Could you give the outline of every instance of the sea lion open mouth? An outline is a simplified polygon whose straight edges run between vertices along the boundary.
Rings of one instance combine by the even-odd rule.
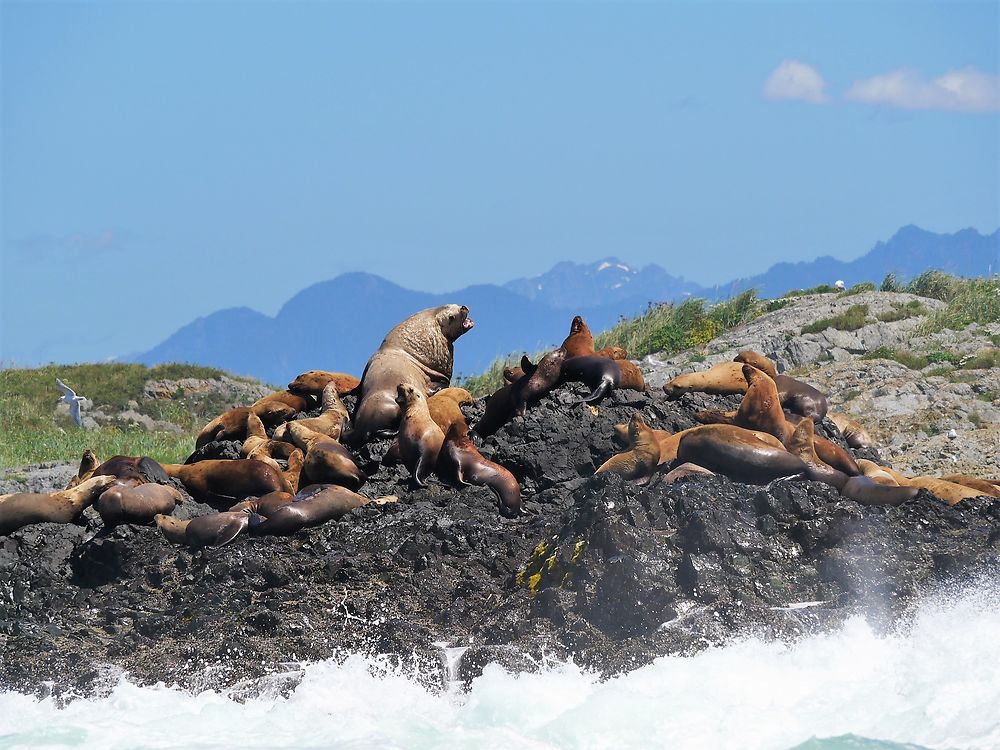
[[[468,330],[474,327],[474,321],[470,318],[466,318],[463,322],[463,329]]]

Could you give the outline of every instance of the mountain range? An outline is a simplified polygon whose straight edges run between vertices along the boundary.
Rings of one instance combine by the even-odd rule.
[[[558,343],[566,335],[572,315],[581,314],[595,332],[611,327],[620,317],[636,315],[653,303],[670,302],[697,295],[715,301],[754,287],[762,297],[777,297],[792,289],[806,288],[841,279],[848,285],[862,281],[881,281],[888,272],[906,280],[928,269],[939,269],[960,276],[984,276],[1000,272],[1000,229],[987,236],[968,228],[952,234],[934,234],[910,225],[851,262],[825,256],[809,262],[777,264],[759,275],[710,288],[671,275],[654,263],[638,269],[612,256],[589,264],[561,262],[540,276],[515,279],[502,286],[483,283],[440,295],[406,289],[373,274],[354,272],[309,286],[291,298],[273,318],[246,307],[224,309],[192,321],[149,351],[128,359],[146,364],[179,361],[219,367],[281,385],[307,369],[329,369],[360,373],[377,345],[392,326],[416,311],[452,301],[467,305],[477,326],[456,345],[456,375],[479,374],[496,357],[522,351],[531,352]],[[261,346],[261,341],[280,342],[280,346]]]

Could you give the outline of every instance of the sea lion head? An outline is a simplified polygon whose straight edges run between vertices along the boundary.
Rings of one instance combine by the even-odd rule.
[[[634,411],[628,426],[628,431],[631,442],[633,445],[637,442],[640,435],[650,429],[643,416],[640,411]]]
[[[426,399],[426,396],[413,386],[408,384],[401,384],[397,386],[397,394],[395,401],[404,411],[409,406],[420,401],[422,399]]]
[[[455,304],[447,304],[436,309],[435,317],[448,340],[453,341],[474,327],[474,321],[468,317],[469,311],[468,307]]]
[[[581,316],[578,315],[573,318],[571,325],[570,331],[570,335],[580,333],[588,329],[586,324]]]

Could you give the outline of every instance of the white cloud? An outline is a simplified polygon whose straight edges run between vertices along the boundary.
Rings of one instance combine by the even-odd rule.
[[[1000,111],[1000,76],[982,72],[973,67],[952,70],[937,78],[925,81],[915,70],[901,69],[855,82],[845,94],[846,99],[873,104],[880,104],[907,109],[931,109],[970,112]]]
[[[827,84],[819,73],[812,66],[797,60],[784,60],[771,74],[764,83],[763,92],[765,98],[777,100],[783,99],[800,100],[816,103],[825,103],[828,99],[825,90]]]

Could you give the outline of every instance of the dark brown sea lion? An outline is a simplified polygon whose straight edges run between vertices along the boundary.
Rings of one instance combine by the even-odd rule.
[[[48,522],[68,524],[78,517],[85,508],[92,504],[105,489],[117,481],[115,477],[107,475],[88,478],[73,488],[51,493],[19,493],[0,495],[0,535],[6,535],[26,525]]]
[[[109,530],[120,524],[135,524],[144,525],[152,523],[157,514],[170,515],[178,503],[183,502],[183,495],[173,486],[149,483],[132,486],[116,483],[104,491],[97,499],[94,506],[101,517],[105,528]]]
[[[979,491],[985,496],[1000,497],[1000,486],[991,481],[963,474],[953,474],[941,477],[942,480],[958,484]]]
[[[190,495],[201,502],[216,506],[229,507],[236,501],[251,496],[258,497],[274,491],[291,491],[288,483],[279,471],[264,462],[253,459],[232,460],[206,460],[191,464],[164,464],[163,468],[169,476],[180,480]]]
[[[445,436],[443,430],[432,418],[428,408],[427,396],[419,389],[409,384],[402,384],[397,387],[397,401],[402,413],[398,434],[399,454],[401,462],[411,473],[416,484],[421,487],[426,486],[426,479],[434,470]],[[445,399],[457,409],[457,404],[449,399]]]
[[[532,364],[527,356],[522,356],[521,367],[525,375],[516,382],[512,392],[514,416],[523,416],[529,404],[535,403],[546,395],[559,384],[562,374],[562,369],[566,356],[565,350],[559,348],[548,353],[541,358],[537,364]]]
[[[508,366],[503,369],[502,374],[504,381],[509,384],[514,383],[524,377],[524,370],[519,366]]]
[[[296,420],[297,423],[336,440],[340,439],[343,427],[349,423],[349,414],[347,408],[341,400],[335,382],[330,382],[322,391],[322,413],[316,417]],[[277,427],[272,436],[274,440],[287,440],[287,432],[288,422]]]
[[[280,508],[288,504],[294,500],[295,495],[288,492],[278,491],[253,499],[249,499],[236,504],[228,509],[229,512],[248,511],[259,514],[266,517],[270,516]]]
[[[820,421],[827,415],[828,403],[825,394],[807,383],[783,374],[778,374],[774,362],[760,353],[752,351],[742,351],[733,360],[752,365],[774,379],[783,408],[798,415]]]
[[[339,395],[353,395],[361,384],[360,378],[344,373],[316,370],[312,370],[303,373],[296,377],[287,387],[290,392],[302,395],[307,395],[319,398],[326,386],[330,383],[334,383]]]
[[[144,456],[133,457],[125,456],[114,456],[94,469],[93,476],[102,476],[107,475],[116,477],[122,483],[137,485],[149,482],[163,483],[168,481],[168,475],[160,464],[152,458]]]
[[[426,395],[449,385],[453,369],[454,341],[473,327],[467,307],[451,304],[422,311],[401,322],[388,333],[378,350],[370,359],[362,376],[361,397],[354,418],[354,426],[342,439],[356,446],[365,443],[376,433],[393,430],[397,427],[401,411],[396,401],[397,387],[402,384],[412,385]]]
[[[677,461],[693,463],[716,473],[723,474],[737,481],[752,483],[767,483],[779,478],[807,474],[808,467],[801,459],[785,450],[763,441],[748,430],[733,425],[706,425],[693,429],[680,440],[677,453]]]
[[[88,448],[84,451],[78,471],[77,475],[72,478],[68,484],[66,489],[70,489],[78,485],[83,481],[90,478],[93,475],[94,471],[101,463],[94,451]]]
[[[165,538],[174,544],[184,544],[194,549],[217,548],[229,543],[248,527],[250,516],[246,511],[215,513],[184,520],[161,514],[155,516],[154,520]]]
[[[363,471],[358,467],[351,454],[340,442],[291,421],[288,426],[287,435],[291,442],[305,453],[300,482],[307,484],[332,483],[355,489],[359,488],[368,479]]]
[[[453,422],[447,434],[437,462],[437,474],[445,481],[459,486],[469,484],[489,487],[495,494],[499,502],[499,513],[507,518],[517,516],[521,511],[521,499],[520,488],[516,479],[511,472],[504,467],[485,458],[478,450],[470,439],[468,429],[464,422]]]
[[[353,509],[372,503],[383,504],[397,501],[396,497],[388,497],[373,499],[362,496],[338,485],[328,484],[317,484],[306,488],[296,495],[292,502],[277,507],[265,518],[260,515],[250,515],[250,533],[254,535],[291,535],[303,529],[318,526],[331,520],[339,519]]]
[[[844,414],[836,412],[828,412],[827,416],[831,419],[841,433],[848,445],[853,448],[876,447],[876,443],[865,429],[860,423]]]
[[[515,405],[515,394],[516,384],[508,383],[486,399],[485,411],[483,417],[479,419],[473,429],[476,434],[484,438],[493,434],[514,417]]]
[[[574,403],[590,403],[601,400],[614,389],[620,387],[622,380],[622,373],[621,362],[594,355],[573,357],[565,360],[562,365],[562,382],[581,382],[591,389],[591,393]]]
[[[610,458],[597,468],[595,474],[609,472],[618,474],[626,479],[647,482],[653,474],[660,461],[660,444],[654,430],[648,426],[640,412],[635,411],[629,423],[629,449]]]

